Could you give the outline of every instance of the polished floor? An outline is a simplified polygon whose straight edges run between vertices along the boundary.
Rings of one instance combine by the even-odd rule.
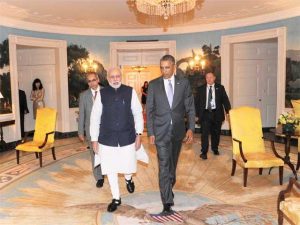
[[[121,176],[119,180],[122,197],[126,203],[117,211],[125,213],[117,218],[107,219],[111,214],[103,214],[106,210],[107,204],[112,200],[107,179],[102,189],[95,188],[95,182],[91,174],[91,167],[88,154],[84,145],[76,138],[61,139],[56,141],[57,161],[52,160],[51,151],[45,152],[43,160],[44,167],[40,169],[38,161],[33,154],[25,154],[21,155],[20,165],[16,165],[14,150],[0,153],[0,224],[26,224],[30,225],[59,224],[67,225],[76,224],[134,224],[127,222],[124,216],[130,214],[132,218],[134,213],[133,206],[137,209],[140,205],[144,207],[146,211],[155,212],[160,210],[157,175],[158,171],[155,146],[149,144],[147,136],[143,135],[143,143],[150,157],[149,165],[139,163],[137,173],[134,178],[136,189],[134,195],[129,195]],[[279,191],[285,188],[289,178],[293,174],[287,166],[284,170],[284,184],[279,186],[278,169],[273,169],[270,176],[267,170],[263,171],[263,175],[258,175],[258,170],[250,170],[248,177],[248,187],[242,187],[242,169],[238,167],[234,177],[230,177],[231,167],[231,139],[227,136],[221,136],[220,155],[216,156],[209,152],[208,159],[204,161],[199,158],[200,148],[200,137],[197,133],[193,144],[183,146],[178,165],[177,174],[177,182],[175,188],[175,205],[174,209],[179,210],[183,209],[190,210],[182,214],[186,217],[184,224],[255,224],[246,218],[243,223],[228,223],[223,220],[215,223],[209,219],[191,218],[194,211],[187,207],[205,200],[205,204],[218,203],[204,208],[200,212],[208,215],[219,210],[233,211],[233,208],[242,210],[239,214],[244,214],[252,210],[265,213],[274,221],[256,224],[275,224],[277,217],[277,198]],[[296,147],[291,146],[291,162],[296,163]],[[283,144],[276,143],[276,149],[283,155]],[[144,223],[136,222],[136,224],[157,224],[143,218]],[[149,202],[157,197],[157,205]],[[266,141],[266,146],[270,151],[270,144]]]

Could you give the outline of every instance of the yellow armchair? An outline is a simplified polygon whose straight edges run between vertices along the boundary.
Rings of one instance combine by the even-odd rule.
[[[52,151],[53,159],[56,160],[54,142],[55,127],[56,121],[56,116],[57,112],[55,109],[47,108],[38,108],[37,111],[36,119],[34,136],[32,141],[27,142],[20,144],[15,148],[16,150],[17,164],[19,164],[19,159],[20,151],[31,152],[35,152],[37,158],[39,158],[40,166],[41,168],[42,166],[42,153],[43,151],[48,149],[52,149]]]
[[[230,119],[230,123],[232,135],[233,152],[232,165],[232,171],[231,176],[234,176],[237,164],[243,168],[244,178],[244,188],[247,184],[248,169],[257,168],[259,169],[259,173],[261,176],[263,168],[279,167],[279,181],[282,186],[283,170],[284,162],[279,157],[275,149],[274,142],[272,142],[272,146],[273,154],[265,151],[262,129],[261,117],[259,109],[254,108],[250,107],[240,107],[229,111]]]
[[[296,100],[291,100],[291,101],[295,115],[295,116],[300,118],[300,99]],[[298,139],[298,158],[297,163],[296,170],[299,170],[300,164],[300,136]],[[300,125],[298,125],[297,129],[296,127],[296,131],[299,135],[300,133]]]
[[[290,178],[289,183],[286,189],[280,192],[278,198],[277,210],[278,212],[278,224],[281,225],[283,224],[283,219],[285,218],[289,223],[290,224],[296,225],[300,224],[300,184],[294,179],[296,178]]]

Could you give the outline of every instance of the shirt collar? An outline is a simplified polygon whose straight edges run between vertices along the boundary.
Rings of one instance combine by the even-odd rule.
[[[98,85],[97,89],[95,90],[91,88],[90,89],[92,92],[93,93],[96,91],[98,91],[99,93],[100,89],[100,85]]]
[[[207,88],[210,88],[208,87],[212,86],[213,89],[215,86],[215,82],[214,84],[210,85],[208,84],[207,83]]]

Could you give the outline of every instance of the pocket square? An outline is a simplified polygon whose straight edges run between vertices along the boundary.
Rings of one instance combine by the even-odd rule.
[[[142,144],[141,146],[136,152],[136,159],[147,164],[149,163],[149,157],[144,148]]]

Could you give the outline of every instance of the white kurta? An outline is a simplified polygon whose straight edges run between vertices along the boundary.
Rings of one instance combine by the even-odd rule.
[[[135,143],[126,146],[120,147],[115,147],[111,146],[103,145],[99,142],[99,153],[101,160],[101,166],[102,174],[105,175],[111,173],[119,173],[128,174],[135,173],[137,168],[137,164],[135,151]],[[103,105],[101,101],[101,96],[102,95],[98,94],[93,105],[90,120],[90,129],[91,141],[98,141],[99,131]],[[139,101],[137,94],[134,89],[132,91],[131,108],[134,119],[136,133],[142,133],[144,124],[142,111],[142,107]]]

